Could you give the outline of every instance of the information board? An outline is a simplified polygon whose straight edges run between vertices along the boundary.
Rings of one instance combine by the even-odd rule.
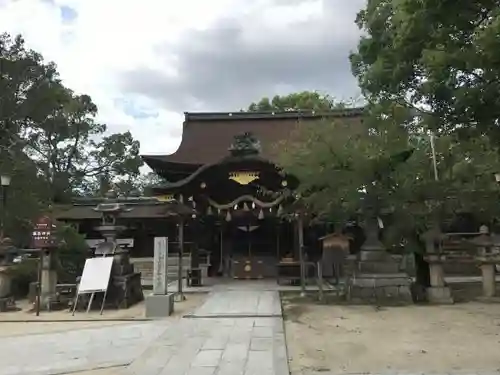
[[[109,282],[113,261],[113,257],[100,257],[98,258],[92,258],[86,259],[78,290],[78,294],[98,292],[103,292],[107,290]]]

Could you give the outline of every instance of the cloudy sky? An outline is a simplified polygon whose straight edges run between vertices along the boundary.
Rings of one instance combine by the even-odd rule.
[[[0,32],[21,33],[29,46],[42,53],[47,60],[55,61],[66,84],[76,92],[90,94],[100,109],[99,119],[108,124],[111,131],[130,130],[141,143],[141,153],[173,153],[179,145],[182,131],[183,111],[237,111],[262,97],[302,90],[318,90],[344,100],[358,95],[358,88],[349,68],[348,53],[356,47],[359,33],[353,19],[366,0],[97,0],[0,0]]]

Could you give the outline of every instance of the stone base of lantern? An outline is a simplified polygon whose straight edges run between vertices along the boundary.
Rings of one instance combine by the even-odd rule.
[[[135,304],[144,300],[144,298],[141,281],[141,273],[135,273],[120,276],[116,275],[111,277],[111,281],[108,292],[107,303],[111,304],[120,309],[125,309]]]
[[[5,312],[10,311],[16,308],[15,301],[13,297],[4,297],[0,298],[0,312]]]
[[[387,274],[358,274],[351,282],[348,298],[350,302],[361,303],[390,304],[403,305],[412,304],[413,302],[410,286],[411,282],[408,276],[404,273],[391,273]]]
[[[454,302],[451,292],[450,288],[446,286],[438,287],[430,287],[426,289],[427,301],[433,304],[453,304]]]

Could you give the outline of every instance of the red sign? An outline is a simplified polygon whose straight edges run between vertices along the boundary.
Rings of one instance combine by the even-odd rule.
[[[33,248],[41,249],[42,248],[46,248],[51,245],[53,226],[50,217],[44,216],[37,220],[32,233],[32,244]]]

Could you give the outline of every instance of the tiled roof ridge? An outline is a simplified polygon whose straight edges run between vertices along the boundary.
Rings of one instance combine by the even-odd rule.
[[[365,107],[356,107],[354,108],[337,109],[329,111],[316,111],[312,110],[294,111],[277,111],[255,112],[246,112],[242,111],[228,112],[184,112],[185,121],[207,121],[236,120],[272,119],[295,118],[300,118],[305,117],[309,118],[313,117],[350,117],[362,115],[365,110]]]

